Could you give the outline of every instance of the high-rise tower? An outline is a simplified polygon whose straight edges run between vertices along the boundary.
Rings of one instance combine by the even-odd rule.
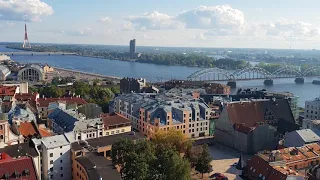
[[[131,41],[130,39],[130,54],[134,55],[133,54],[136,52],[136,39],[132,39]]]
[[[25,21],[25,34],[24,39],[23,48],[31,48],[31,45],[28,39],[27,29],[26,20]]]

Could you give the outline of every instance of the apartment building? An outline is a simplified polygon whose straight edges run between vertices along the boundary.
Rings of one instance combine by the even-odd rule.
[[[315,120],[320,119],[320,98],[316,98],[316,99],[310,101],[306,101],[305,104],[304,118],[306,119]]]
[[[65,134],[61,134],[63,135],[54,135],[56,136],[45,137],[41,139],[33,139],[36,149],[39,153],[42,158],[41,163],[41,179],[50,180],[56,179],[63,180],[68,180],[72,179],[71,176],[71,161],[70,142]]]
[[[172,128],[178,129],[188,136],[193,138],[205,136],[209,136],[209,120],[211,116],[211,109],[203,100],[195,98],[191,94],[178,95],[170,93],[171,94],[137,94],[134,93],[117,96],[110,105],[110,111],[118,113],[126,117],[132,121],[132,126],[134,129],[147,136],[152,136],[153,133],[158,130],[162,130],[166,131]]]

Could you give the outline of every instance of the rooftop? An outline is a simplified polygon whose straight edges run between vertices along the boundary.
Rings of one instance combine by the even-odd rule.
[[[17,86],[5,86],[1,85],[0,88],[0,96],[14,96],[16,93]]]
[[[145,137],[138,133],[126,132],[128,133],[124,133],[108,136],[101,137],[99,138],[85,140],[91,147],[96,148],[100,147],[109,146],[116,142],[117,141],[124,138],[133,140],[140,139],[144,138]],[[86,145],[79,142],[74,142],[71,144],[71,148],[75,151],[83,149],[81,148],[86,148]]]
[[[120,175],[120,173],[116,170],[112,164],[112,161],[109,160],[102,156],[100,156],[95,153],[86,153],[86,156],[76,158],[75,160],[79,162],[85,169],[89,177],[89,179],[99,179],[100,177],[103,179],[121,180]]]
[[[68,104],[75,104],[80,105],[87,104],[87,103],[84,99],[77,97],[66,97],[62,98],[38,98],[37,101],[37,105],[40,107],[48,107],[49,105],[49,103],[57,101],[65,101],[67,105]]]
[[[70,143],[65,136],[66,135],[54,135],[56,136],[44,137],[42,140],[43,145],[47,148],[45,149],[52,149],[57,147],[70,145]]]
[[[35,157],[39,156],[36,150],[32,144],[26,143],[21,143],[19,144],[11,145],[0,149],[0,153],[6,153],[10,156],[14,158],[17,158],[23,156],[30,156]]]
[[[7,176],[11,180],[19,179],[32,180],[36,180],[38,179],[35,167],[33,163],[33,161],[31,157],[20,157],[16,159],[11,158],[11,157],[4,153],[2,155],[1,153],[0,168],[0,178],[5,180]]]
[[[103,114],[101,117],[103,121],[104,126],[112,126],[116,125],[123,124],[131,123],[131,121],[125,117],[119,114],[113,113],[111,114]]]
[[[320,137],[313,131],[310,129],[304,129],[302,130],[297,130],[296,133],[298,133],[303,140],[307,143],[313,142],[320,141]]]

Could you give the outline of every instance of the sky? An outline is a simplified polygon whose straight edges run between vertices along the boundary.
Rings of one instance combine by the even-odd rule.
[[[144,0],[0,0],[0,42],[22,42],[24,37],[24,20],[27,19],[29,41],[33,43],[101,44],[108,45],[128,45],[130,39],[135,38],[138,46],[162,46],[185,47],[218,47],[241,48],[259,48],[300,49],[320,49],[320,0],[267,0]]]

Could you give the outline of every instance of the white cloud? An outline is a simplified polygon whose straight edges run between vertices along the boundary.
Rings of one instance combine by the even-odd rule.
[[[122,24],[121,30],[124,31],[133,31],[133,27],[131,22],[126,22]]]
[[[195,9],[183,12],[176,17],[179,20],[185,23],[186,28],[193,29],[226,29],[224,30],[231,28],[240,28],[246,24],[243,12],[237,9],[234,9],[228,5],[223,5],[219,6],[201,6]]]
[[[101,22],[106,23],[110,23],[112,21],[111,18],[107,17],[103,17],[98,20]]]
[[[320,32],[318,28],[314,28],[311,24],[305,22],[299,21],[292,21],[285,19],[281,19],[274,22],[260,23],[259,28],[264,30],[265,31],[265,35],[270,36],[276,36],[281,37],[288,40],[293,39],[304,39],[312,37],[319,36]]]
[[[155,30],[167,30],[178,29],[183,27],[181,22],[175,20],[174,17],[170,16],[169,15],[160,13],[156,11],[154,11],[150,13],[146,13],[141,16],[131,16],[125,19],[131,23],[134,29],[143,30],[148,30],[146,29]]]
[[[53,11],[52,7],[45,3],[39,0],[0,0],[0,10],[1,14],[0,19],[3,20],[14,20],[21,21],[25,19],[25,16],[27,16],[27,20],[30,21],[40,21],[42,16],[45,16],[52,15],[54,11]]]

